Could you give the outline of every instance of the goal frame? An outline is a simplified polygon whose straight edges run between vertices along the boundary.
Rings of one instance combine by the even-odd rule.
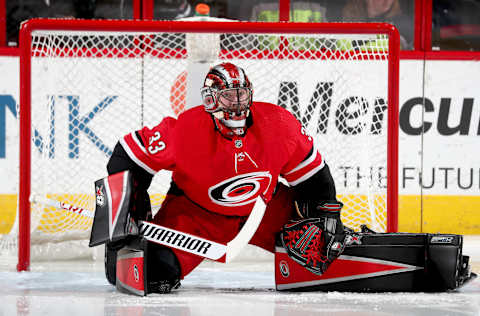
[[[176,33],[180,32],[191,33],[265,33],[308,34],[314,32],[337,34],[353,33],[358,34],[383,34],[389,36],[388,47],[388,110],[387,179],[387,232],[394,232],[398,231],[398,141],[399,65],[400,37],[398,31],[393,25],[385,23],[306,23],[284,22],[234,22],[210,21],[206,22],[190,21],[153,21],[123,20],[88,20],[54,19],[32,19],[22,24],[20,32],[20,103],[19,107],[20,127],[19,150],[20,154],[18,220],[18,258],[17,271],[29,270],[30,262],[30,207],[31,179],[31,72],[31,33],[36,30],[96,31],[129,32],[169,32]]]

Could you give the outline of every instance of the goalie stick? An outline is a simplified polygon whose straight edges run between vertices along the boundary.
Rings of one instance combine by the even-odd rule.
[[[257,229],[265,213],[266,205],[260,195],[256,200],[253,208],[246,222],[235,238],[225,244],[216,242],[159,225],[145,221],[139,221],[139,234],[149,241],[181,250],[216,261],[227,263],[231,262],[250,241]],[[93,211],[85,209],[63,202],[37,196],[32,196],[31,202],[61,209],[83,216],[93,219],[94,215]]]

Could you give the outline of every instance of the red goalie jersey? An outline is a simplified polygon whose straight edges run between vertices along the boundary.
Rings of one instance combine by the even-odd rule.
[[[293,115],[283,108],[269,103],[254,102],[250,108],[250,124],[245,135],[228,138],[217,132],[211,115],[205,111],[203,106],[198,106],[184,112],[176,119],[169,117],[162,120],[160,124],[151,129],[146,127],[136,133],[127,134],[120,142],[131,159],[141,167],[153,175],[164,168],[173,171],[173,180],[189,199],[208,210],[226,215],[247,216],[252,209],[257,196],[262,195],[266,201],[270,199],[278,180],[278,176],[284,177],[290,185],[295,185],[307,179],[323,167],[324,161],[314,146],[312,138],[307,135]]]

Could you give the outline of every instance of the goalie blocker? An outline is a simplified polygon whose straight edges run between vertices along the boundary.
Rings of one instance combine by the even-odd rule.
[[[112,242],[124,239],[129,236],[134,235],[138,235],[139,231],[134,219],[131,217],[130,210],[132,190],[132,175],[130,171],[125,171],[114,174],[102,179],[95,181],[96,208],[90,238],[89,246],[92,247],[108,242]]]
[[[366,292],[436,292],[454,290],[474,278],[475,274],[470,272],[469,257],[462,254],[463,236],[450,234],[379,233],[370,232],[350,233],[347,237],[345,250],[341,256],[334,262],[324,274],[318,275],[307,270],[288,256],[285,249],[279,242],[276,247],[275,258],[275,280],[277,290],[302,291],[343,291]]]
[[[95,181],[96,206],[89,246],[91,247],[106,243],[105,250],[105,271],[107,279],[111,284],[116,286],[119,291],[142,296],[152,293],[167,293],[176,288],[180,285],[180,267],[177,259],[170,249],[147,240],[148,236],[141,236],[137,222],[132,216],[131,212],[132,206],[135,202],[132,192],[132,175],[130,171],[123,171]],[[142,222],[147,226],[148,222]]]

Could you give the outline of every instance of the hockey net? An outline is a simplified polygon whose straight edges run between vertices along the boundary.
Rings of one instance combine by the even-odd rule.
[[[21,38],[21,71],[22,92],[20,110],[21,128],[20,210],[16,227],[0,241],[0,252],[19,248],[19,269],[27,267],[31,250],[32,260],[92,256],[87,247],[92,218],[54,206],[59,202],[88,210],[94,210],[94,181],[107,175],[106,164],[118,139],[128,133],[146,126],[154,126],[165,116],[177,117],[185,109],[200,104],[199,89],[210,66],[228,60],[245,69],[254,86],[254,100],[270,102],[289,109],[302,123],[307,132],[314,137],[317,146],[329,165],[336,183],[338,196],[345,205],[341,216],[345,224],[357,230],[362,223],[378,231],[394,230],[396,223],[396,149],[398,86],[398,32],[387,24],[304,24],[228,22],[98,21],[32,20],[23,26]],[[163,171],[156,175],[149,191],[154,209],[159,207],[170,182],[170,173]],[[18,226],[21,238],[18,244]]]

